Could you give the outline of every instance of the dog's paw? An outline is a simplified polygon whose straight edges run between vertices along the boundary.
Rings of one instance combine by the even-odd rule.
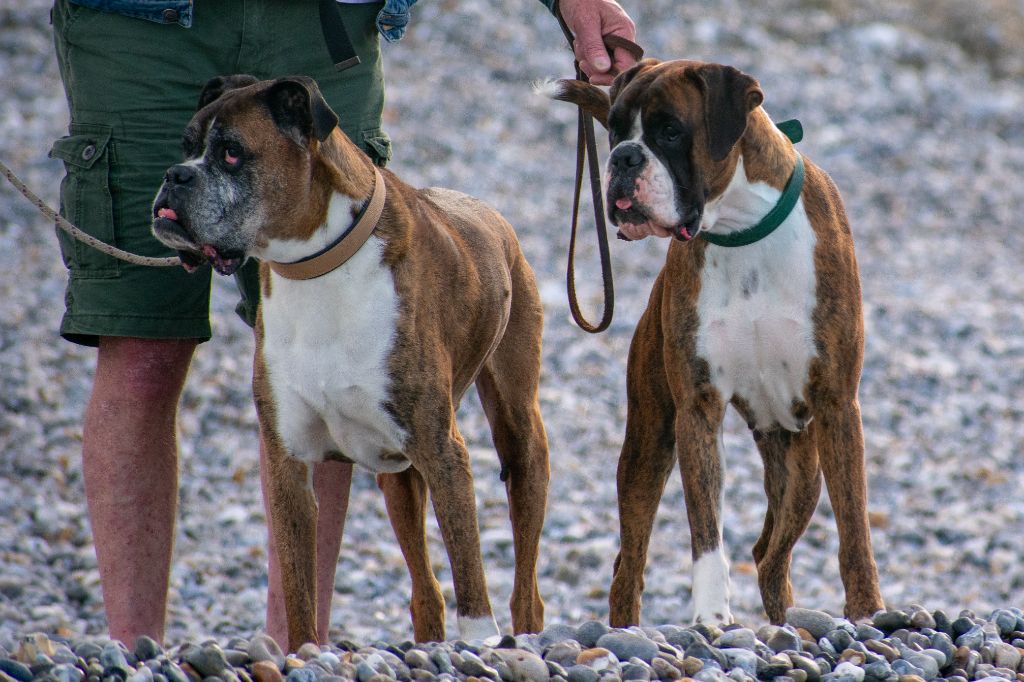
[[[459,615],[457,618],[458,624],[459,637],[467,642],[476,640],[483,642],[489,646],[494,646],[488,642],[492,639],[497,643],[501,640],[501,634],[493,615],[474,617],[468,617]]]

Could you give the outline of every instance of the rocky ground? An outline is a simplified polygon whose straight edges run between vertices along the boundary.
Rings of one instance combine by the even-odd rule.
[[[760,78],[773,118],[800,117],[806,132],[800,149],[832,174],[848,204],[863,280],[867,343],[861,390],[874,543],[887,605],[915,615],[914,603],[949,614],[948,623],[875,624],[881,635],[834,623],[775,652],[802,650],[837,667],[843,656],[862,672],[874,662],[845,637],[888,664],[905,659],[928,679],[933,668],[902,650],[933,657],[942,677],[1006,669],[1022,625],[992,613],[1024,602],[1024,317],[1020,210],[1024,203],[1024,6],[1008,0],[972,3],[805,0],[693,2],[627,2],[649,56],[698,58],[732,64]],[[589,336],[573,326],[566,309],[564,273],[575,129],[574,109],[533,95],[531,81],[570,75],[571,63],[556,24],[538,4],[475,0],[422,0],[407,39],[386,47],[389,81],[386,127],[396,143],[392,168],[413,185],[445,185],[475,194],[500,208],[515,226],[539,280],[547,312],[541,403],[552,448],[552,488],[540,567],[548,624],[566,624],[559,638],[592,648],[580,624],[606,619],[608,586],[617,542],[614,471],[624,425],[624,376],[627,345],[666,249],[666,241],[612,244],[617,293],[615,323],[605,335]],[[51,226],[6,185],[0,188],[0,625],[0,671],[19,680],[26,674],[11,667],[30,632],[48,633],[51,661],[88,671],[89,656],[58,644],[101,646],[105,624],[82,487],[78,447],[95,353],[58,340],[65,276]],[[253,340],[233,314],[234,284],[218,280],[212,302],[215,339],[199,350],[182,405],[180,507],[165,661],[187,661],[187,643],[214,638],[254,675],[252,644],[262,624],[265,601],[265,530],[257,479],[255,419],[248,390]],[[66,111],[52,51],[45,0],[0,3],[0,158],[54,205],[62,169],[46,152],[67,127]],[[407,614],[408,579],[371,475],[357,474],[332,610],[332,642],[399,642],[412,636]],[[663,629],[643,637],[680,662],[679,675],[698,676],[690,649],[696,638],[679,634],[691,619],[689,543],[679,479],[673,476],[664,497],[651,547],[643,622]],[[733,568],[733,613],[771,649],[749,553],[765,510],[760,461],[743,424],[731,413],[726,424],[725,538]],[[460,411],[461,427],[472,452],[487,576],[499,624],[507,629],[513,558],[506,505],[484,417],[471,394]],[[836,531],[825,495],[793,559],[797,605],[842,614]],[[591,233],[584,233],[578,268],[583,302],[596,318],[601,295]],[[157,674],[181,682],[173,671],[153,671],[145,654],[121,661],[110,649],[98,676]],[[452,580],[434,521],[428,530],[435,568],[449,599]],[[749,650],[768,666],[772,657],[746,634],[740,647],[716,644],[722,633],[697,631],[708,648]],[[327,659],[331,674],[349,676],[353,646],[306,654]],[[750,657],[739,653],[718,666],[767,675]],[[499,650],[474,647],[482,665],[497,671]],[[556,641],[522,640],[520,650],[545,655]],[[405,668],[444,674],[444,665],[418,666],[394,643]],[[569,656],[554,659],[571,678]],[[396,676],[402,667],[380,654]]]

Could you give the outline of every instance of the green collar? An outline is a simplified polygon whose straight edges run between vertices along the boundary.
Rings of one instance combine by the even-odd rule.
[[[805,169],[802,156],[797,152],[795,167],[777,203],[767,215],[754,225],[742,230],[725,234],[713,234],[703,231],[699,234],[706,242],[723,247],[737,247],[752,244],[770,235],[790,215],[800,196],[805,178]],[[794,144],[802,139],[803,132],[800,122],[796,119],[780,122],[777,126]]]

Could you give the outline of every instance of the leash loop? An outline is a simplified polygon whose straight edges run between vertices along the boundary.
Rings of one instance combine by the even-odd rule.
[[[170,257],[162,258],[142,256],[127,252],[97,239],[81,230],[54,211],[40,198],[36,195],[4,164],[0,161],[0,170],[10,183],[46,217],[74,238],[112,257],[137,265],[156,267],[178,266],[182,263],[178,257]]]
[[[583,330],[590,333],[598,333],[607,329],[611,322],[614,308],[614,291],[600,174],[597,156],[596,140],[592,116],[579,107],[578,114],[577,148],[573,203],[567,264],[567,292],[570,311],[575,322]],[[604,300],[601,320],[595,325],[587,320],[580,309],[575,284],[575,251],[579,218],[579,212],[585,161],[589,168],[589,175],[601,267]],[[616,48],[626,49],[638,60],[643,56],[643,49],[633,42],[616,35],[607,35],[602,38],[610,53]],[[574,37],[555,2],[555,15],[569,45],[573,49]],[[581,69],[578,60],[573,60],[577,79],[589,83],[589,78]]]

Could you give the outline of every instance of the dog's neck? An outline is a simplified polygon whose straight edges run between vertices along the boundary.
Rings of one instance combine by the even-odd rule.
[[[322,196],[315,202],[320,208],[320,217],[315,223],[319,226],[304,237],[270,240],[259,255],[260,259],[282,263],[291,263],[305,259],[320,253],[338,243],[361,217],[370,202],[376,187],[377,177],[383,183],[383,177],[377,174],[369,157],[351,142],[340,130],[336,129],[330,137],[319,148],[320,157],[314,171],[314,176],[319,176]]]
[[[755,224],[771,211],[779,200],[786,181],[792,173],[796,160],[796,154],[788,138],[779,130],[762,109],[758,108],[751,113],[748,128],[737,145],[731,178],[723,191],[706,204],[701,229],[711,234],[724,235],[744,230]]]

